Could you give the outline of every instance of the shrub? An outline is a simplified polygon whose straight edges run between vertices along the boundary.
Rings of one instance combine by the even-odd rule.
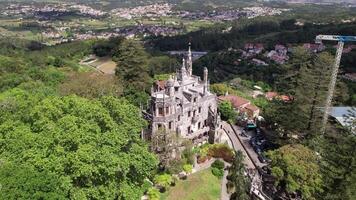
[[[187,173],[191,173],[193,168],[193,166],[189,164],[187,164],[183,166],[183,170]]]
[[[215,161],[213,162],[215,163],[212,163],[211,167],[216,168],[222,170],[224,169],[224,162],[220,161],[221,160],[217,160]]]
[[[170,161],[168,166],[166,166],[167,171],[171,174],[177,174],[183,170],[183,167],[184,161],[180,159],[175,159]]]
[[[160,193],[158,189],[154,187],[150,187],[152,188],[149,188],[147,193],[149,200],[159,200],[160,198]]]
[[[198,156],[197,161],[198,165],[199,164],[203,163],[210,159],[211,158],[207,156],[201,157],[203,156]]]
[[[167,174],[164,174],[160,175],[156,175],[154,179],[154,183],[159,186],[160,186],[165,189],[169,187],[172,184],[173,180],[171,175]]]
[[[204,157],[208,155],[209,150],[212,145],[210,144],[205,144],[200,147],[199,148],[199,155],[202,157]]]
[[[205,144],[193,150],[198,154],[197,157],[197,162],[198,164],[203,163],[211,158],[212,157],[208,155],[209,148],[211,147],[211,144]]]
[[[234,154],[232,150],[228,145],[224,144],[214,144],[209,148],[208,155],[215,158],[221,158],[227,162],[232,162],[233,158],[234,158]]]
[[[152,187],[153,187],[153,183],[147,179],[145,179],[142,185],[142,189],[145,191],[146,191]]]
[[[171,185],[172,187],[176,185],[176,183],[178,180],[179,179],[178,176],[172,176],[172,181]]]
[[[224,120],[228,120],[232,122],[234,122],[236,119],[237,114],[232,105],[230,101],[224,101],[219,104],[219,110],[221,113],[221,118]]]
[[[219,178],[223,177],[224,171],[222,169],[214,168],[213,166],[212,170],[212,174],[217,177]]]
[[[185,144],[185,149],[184,149],[182,154],[185,161],[186,161],[185,164],[194,164],[194,156],[195,156],[194,152],[192,148],[192,146],[189,142],[188,144]]]

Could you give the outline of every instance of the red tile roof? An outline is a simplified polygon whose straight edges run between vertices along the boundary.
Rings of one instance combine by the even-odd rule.
[[[277,95],[278,97],[278,93],[276,92],[267,92],[265,95],[266,98],[268,99],[272,99],[276,97]]]
[[[248,105],[245,107],[246,109],[251,111],[254,112],[259,110],[259,108],[255,106],[250,104],[251,105]]]
[[[155,82],[155,83],[160,90],[166,89],[165,88],[166,81],[164,80],[159,80]]]
[[[229,95],[225,96],[219,96],[218,99],[222,101],[230,101],[235,108],[239,108],[244,105],[246,104],[250,104],[251,103],[247,100],[241,97],[232,95]]]

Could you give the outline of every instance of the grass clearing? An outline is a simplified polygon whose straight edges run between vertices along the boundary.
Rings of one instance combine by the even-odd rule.
[[[221,189],[221,179],[214,176],[211,172],[211,168],[204,170],[191,175],[185,180],[179,180],[175,186],[170,188],[167,192],[161,195],[161,200],[216,200],[220,199]]]
[[[116,62],[113,61],[111,57],[95,57],[95,59],[89,62],[82,62],[79,64],[90,66],[97,69],[105,74],[115,74]]]

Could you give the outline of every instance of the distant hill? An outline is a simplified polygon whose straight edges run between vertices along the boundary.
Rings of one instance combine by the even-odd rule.
[[[336,0],[338,1],[332,0],[274,0],[276,1],[292,3],[347,3],[356,4],[356,0]],[[266,1],[274,1],[272,0],[263,0]]]
[[[175,4],[179,7],[184,7],[184,9],[194,9],[199,10],[208,7],[212,8],[217,7],[237,7],[253,5],[262,1],[254,0],[108,0],[104,1],[100,0],[0,0],[0,2],[12,2],[10,3],[19,2],[24,2],[28,3],[33,2],[75,2],[93,5],[101,5],[107,8],[129,7],[146,5],[158,3],[166,3]]]

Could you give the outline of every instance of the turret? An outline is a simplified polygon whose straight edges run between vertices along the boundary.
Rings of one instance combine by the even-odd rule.
[[[167,95],[169,96],[173,96],[174,94],[174,81],[172,77],[172,75],[170,75],[169,79],[167,81],[165,87],[166,85],[167,91]]]
[[[206,85],[208,81],[208,70],[205,66],[204,68],[203,75],[203,80]]]
[[[209,88],[207,87],[209,87],[208,84],[208,70],[205,66],[204,68],[203,74],[204,88],[204,93],[206,93],[207,92]]]
[[[190,76],[192,76],[192,66],[193,68],[192,63],[192,56],[191,47],[191,43],[189,43],[188,55],[187,66],[188,64],[187,69],[189,77]]]

